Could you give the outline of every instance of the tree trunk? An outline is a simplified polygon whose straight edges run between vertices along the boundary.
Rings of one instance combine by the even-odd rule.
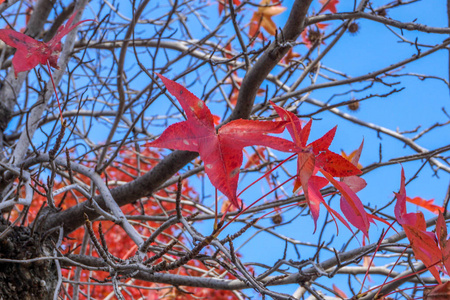
[[[4,300],[9,299],[18,299],[22,300],[37,299],[53,299],[53,295],[57,284],[58,278],[56,265],[54,261],[46,259],[23,263],[5,262],[0,262],[0,299]],[[3,224],[2,231],[10,230],[4,238],[0,241],[0,258],[4,259],[21,260],[27,260],[47,256],[52,256],[53,250],[53,242],[48,238],[37,233],[32,233],[30,228],[26,227],[8,227]]]

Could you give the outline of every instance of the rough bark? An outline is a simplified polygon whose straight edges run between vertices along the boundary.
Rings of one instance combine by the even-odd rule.
[[[58,281],[57,269],[53,260],[44,259],[27,262],[0,262],[0,299],[22,300],[41,299],[53,299],[53,295]],[[23,227],[13,226],[5,237],[0,240],[0,259],[23,260],[28,260],[52,255],[53,244],[51,240],[43,236],[36,233],[32,234],[31,229],[27,227]],[[2,226],[2,233],[8,226]]]

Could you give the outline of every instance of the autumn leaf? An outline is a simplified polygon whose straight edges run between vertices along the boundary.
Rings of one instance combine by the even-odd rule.
[[[246,169],[253,166],[257,166],[261,164],[263,159],[264,160],[266,159],[265,150],[266,150],[265,147],[257,147],[255,152],[251,155],[248,155],[248,154],[244,149],[244,153],[245,151],[247,157],[247,161],[244,167]]]
[[[225,58],[230,60],[231,59],[235,56],[233,54],[233,50],[231,44],[231,40],[223,49],[223,54]],[[234,68],[233,67],[232,65],[228,65],[228,69],[230,70]],[[233,75],[237,76],[237,70],[233,71]]]
[[[218,115],[213,114],[213,122],[215,126],[216,124],[216,126],[220,124],[221,122],[221,117],[217,116]]]
[[[347,299],[348,297],[345,293],[334,284],[332,286],[333,290],[336,294],[337,295],[344,299]]]
[[[291,60],[297,57],[300,57],[301,55],[295,52],[294,53],[292,48],[290,48],[287,54],[284,56],[283,61],[286,64],[290,64]]]
[[[434,233],[426,231],[427,226],[422,212],[414,213],[407,213],[406,206],[405,176],[403,167],[402,166],[400,190],[396,195],[397,201],[394,210],[395,215],[398,222],[403,228],[410,243],[416,258],[422,261],[439,283],[441,283],[439,272],[436,266],[441,260],[441,252],[436,243],[436,238]]]
[[[250,37],[254,37],[257,31],[262,27],[266,30],[269,34],[274,36],[276,33],[277,26],[272,19],[273,16],[278,15],[284,12],[287,8],[282,6],[276,5],[271,5],[269,0],[262,0],[257,11],[253,14],[250,25],[250,29],[249,33]]]
[[[434,204],[434,199],[428,200],[426,200],[420,197],[413,197],[415,198],[406,197],[406,200],[407,202],[415,204],[432,212],[436,214],[437,214],[440,212],[444,212],[444,208],[440,206]]]
[[[426,229],[426,225],[420,219],[424,219],[422,212],[416,213],[407,213],[406,204],[406,198],[407,200],[405,185],[405,176],[403,167],[402,166],[401,175],[401,182],[399,192],[395,193],[397,201],[394,209],[394,213],[397,220],[400,225],[407,225],[414,226],[418,228],[423,231],[427,230]]]
[[[332,176],[321,169],[321,173],[335,186],[342,196],[340,200],[340,204],[341,210],[349,222],[357,228],[361,230],[366,237],[368,237],[368,232],[370,225],[370,223],[374,223],[373,217],[366,212],[363,205],[361,201],[354,191],[345,184],[346,183],[336,181]]]
[[[314,170],[314,167],[324,170],[334,177],[343,177],[361,174],[360,170],[347,160],[338,154],[331,152],[328,148],[334,138],[337,126],[335,127],[328,132],[322,137],[306,146],[306,144],[310,131],[312,122],[310,120],[302,129],[300,119],[294,114],[272,103],[273,106],[282,119],[287,122],[286,126],[297,147],[296,151],[299,156],[298,173],[300,177],[305,176],[305,178],[311,176]],[[301,185],[301,178],[297,180],[297,184]],[[306,172],[310,175],[304,173]]]
[[[218,4],[219,16],[221,15],[225,7],[229,4],[228,0],[218,0]],[[240,0],[233,0],[233,4],[237,6],[241,4]]]
[[[62,25],[58,30],[56,34],[49,42],[45,43],[41,41],[38,41],[22,33],[9,29],[0,29],[0,39],[2,40],[8,45],[17,49],[12,61],[16,77],[18,73],[31,70],[39,64],[46,65],[48,63],[54,68],[59,69],[57,62],[62,49],[61,39],[80,24],[89,21],[94,21],[92,20],[83,20],[73,25],[73,22],[77,12],[74,12],[65,25]]]
[[[205,171],[212,184],[227,197],[235,207],[239,207],[239,203],[236,197],[236,193],[240,169],[243,159],[242,149],[247,146],[257,145],[271,147],[278,150],[293,147],[292,143],[286,140],[268,135],[268,133],[281,133],[284,129],[286,122],[246,120],[241,119],[232,121],[224,125],[216,132],[213,121],[213,117],[206,104],[181,85],[158,74],[169,92],[177,98],[185,112],[187,117],[186,121],[173,124],[166,129],[159,138],[150,144],[153,147],[166,148],[198,152],[205,165]]]
[[[353,163],[355,165],[354,161],[356,161],[356,167],[357,165],[358,169],[362,169],[364,167],[359,163],[359,159],[361,154],[361,152],[359,148],[350,153],[348,156],[345,151],[341,151],[341,156]],[[362,143],[363,145],[363,142]],[[361,149],[361,146],[360,147]]]
[[[450,239],[448,239],[447,229],[445,219],[442,212],[439,212],[439,215],[436,224],[436,233],[438,241],[439,246],[441,251],[441,258],[446,270],[448,275],[450,271]]]
[[[341,181],[345,183],[352,191],[356,193],[358,192],[367,186],[367,184],[365,180],[359,176],[353,175],[354,176],[350,176],[342,178],[341,177]],[[363,147],[364,141],[362,141],[359,148],[355,150],[348,156],[346,156],[344,151],[342,156],[349,161],[360,170],[362,167],[359,163],[359,161]]]
[[[302,187],[307,202],[310,208],[315,224],[319,215],[319,208],[318,204],[322,202],[321,196],[317,195],[317,186],[323,187],[323,183],[328,181],[338,189],[346,200],[345,204],[341,206],[344,214],[351,223],[363,231],[366,236],[371,221],[368,217],[361,202],[354,192],[345,184],[337,181],[332,177],[344,177],[361,174],[360,170],[350,162],[341,156],[333,152],[328,149],[334,137],[336,130],[336,126],[322,137],[306,146],[309,136],[312,122],[310,121],[302,128],[300,119],[294,114],[272,103],[272,105],[283,120],[287,122],[286,126],[297,148],[293,150],[298,153],[297,166],[297,177],[294,186],[294,191]],[[326,178],[322,178],[319,185],[315,174],[319,170]]]
[[[319,0],[319,3],[323,5],[323,6],[320,11],[323,12],[328,10],[329,11],[332,13],[337,13],[336,5],[339,3],[339,0]]]
[[[424,291],[424,300],[446,300],[450,298],[450,280],[446,282],[438,285],[434,288],[431,291],[427,292]]]

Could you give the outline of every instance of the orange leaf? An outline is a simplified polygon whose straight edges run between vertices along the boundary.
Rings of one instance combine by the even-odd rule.
[[[300,57],[301,55],[295,52],[294,53],[291,47],[288,52],[283,59],[284,63],[289,64],[293,58]]]
[[[220,123],[221,117],[217,116],[218,115],[213,114],[214,125],[219,125],[221,122]]]
[[[256,151],[250,157],[247,153],[244,148],[244,152],[246,153],[248,159],[247,162],[244,167],[246,169],[252,166],[257,166],[261,164],[262,162],[261,158],[262,159],[265,159],[266,157],[264,152],[266,151],[265,147],[257,147]]]
[[[348,297],[347,295],[334,284],[332,286],[334,292],[339,296],[345,299],[349,298]]]
[[[256,12],[255,11],[251,20],[252,22],[250,26],[250,35],[252,38],[261,25],[270,35],[275,35],[277,27],[273,20],[270,18],[276,15],[280,14],[288,8],[277,5],[270,5],[270,0],[264,0],[259,4],[261,5]]]
[[[406,197],[406,200],[407,202],[415,204],[432,212],[436,214],[437,214],[440,212],[444,212],[444,208],[440,206],[433,204],[434,200],[435,199],[427,200],[422,199],[424,198],[419,197],[409,198],[411,197]]]

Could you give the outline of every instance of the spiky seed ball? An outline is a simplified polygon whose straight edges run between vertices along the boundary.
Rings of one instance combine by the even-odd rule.
[[[376,12],[378,16],[385,17],[387,16],[387,13],[385,9],[383,9],[385,8],[381,9]]]
[[[308,40],[312,43],[310,44],[315,44],[315,42],[320,40],[322,37],[323,36],[320,30],[311,29],[309,30],[308,31]]]
[[[278,213],[274,215],[271,219],[274,224],[278,225],[282,223],[283,221],[283,216],[282,218],[281,214]]]
[[[348,106],[348,110],[349,109],[352,111],[358,111],[360,107],[360,105],[359,101],[355,101],[353,102],[352,102],[347,105]]]
[[[356,34],[359,30],[360,28],[358,23],[354,22],[352,22],[348,27],[348,31],[352,34]]]

